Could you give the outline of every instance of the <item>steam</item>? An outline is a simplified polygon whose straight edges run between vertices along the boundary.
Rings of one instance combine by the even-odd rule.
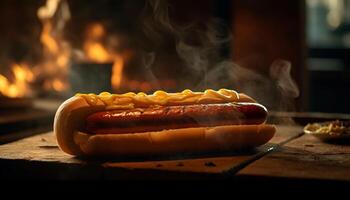
[[[176,29],[170,21],[169,14],[169,7],[167,1],[168,0],[148,0],[143,11],[143,24],[144,22],[143,30],[147,38],[148,38],[157,43],[152,43],[154,44],[162,44],[166,38],[166,34],[172,35],[176,37],[179,32]]]
[[[211,19],[207,24],[191,23],[180,26],[172,22],[169,11],[170,7],[166,0],[147,0],[141,20],[144,34],[144,41],[141,42],[143,47],[144,53],[143,60],[146,60],[147,65],[144,65],[145,69],[150,72],[147,74],[154,74],[149,79],[154,82],[157,78],[152,71],[160,65],[165,65],[170,63],[180,69],[177,73],[182,73],[177,76],[184,80],[184,85],[180,85],[180,88],[192,87],[202,81],[202,78],[206,76],[208,70],[217,63],[228,58],[223,58],[220,54],[221,48],[232,40],[229,29],[223,22],[218,19]],[[150,59],[149,54],[155,55]],[[161,63],[163,59],[166,63]]]
[[[229,28],[225,26],[225,24],[218,19],[211,19],[208,24],[206,24],[204,28],[205,32],[199,31],[194,32],[190,32],[186,35],[193,35],[198,38],[199,38],[196,45],[192,45],[184,40],[180,40],[176,46],[177,52],[179,56],[184,62],[185,66],[189,72],[190,70],[192,74],[197,74],[197,76],[201,77],[197,83],[195,83],[195,88],[199,90],[210,87],[217,81],[220,80],[215,80],[213,81],[211,76],[216,76],[221,74],[220,69],[227,67],[227,66],[232,63],[228,61],[228,58],[223,57],[220,53],[222,47],[230,42],[232,38],[229,32]]]
[[[295,82],[291,77],[291,63],[287,61],[281,60],[277,60],[271,65],[270,70],[270,76],[272,79],[276,81],[277,86],[280,90],[283,95],[287,97],[296,98],[299,96],[299,90]]]
[[[299,96],[299,90],[295,82],[291,77],[290,73],[291,69],[291,63],[284,60],[276,60],[271,64],[269,76],[240,66],[230,61],[224,61],[220,62],[211,70],[207,72],[205,80],[199,84],[198,88],[203,85],[209,85],[214,88],[221,88],[223,87],[236,89],[237,91],[245,93],[251,96],[270,109],[278,111],[292,111],[295,109],[293,100]]]
[[[221,88],[230,88],[248,94],[270,109],[282,111],[294,110],[294,99],[299,96],[299,90],[295,82],[291,77],[291,63],[287,61],[279,59],[272,63],[267,74],[262,73],[237,65],[228,58],[221,54],[222,47],[231,43],[232,39],[230,28],[225,25],[220,19],[212,19],[206,24],[198,24],[194,23],[182,26],[177,25],[171,21],[169,13],[169,4],[164,0],[147,0],[143,15],[143,30],[145,38],[144,46],[144,65],[149,75],[148,79],[156,80],[159,78],[153,72],[155,66],[159,65],[156,60],[161,60],[162,56],[170,54],[176,59],[179,70],[177,77],[182,77],[178,84],[180,88],[189,88],[195,90],[202,90],[208,88],[218,89]]]
[[[160,87],[160,86],[157,80],[158,80],[154,74],[152,69],[151,68],[151,67],[154,62],[156,58],[156,56],[155,52],[149,52],[143,56],[143,64],[145,67],[146,76],[151,80],[153,81],[156,87]]]

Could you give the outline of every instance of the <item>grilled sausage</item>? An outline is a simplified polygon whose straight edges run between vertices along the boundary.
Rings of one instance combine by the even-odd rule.
[[[86,131],[91,134],[116,134],[135,133],[157,131],[172,129],[199,127],[210,127],[226,125],[247,125],[260,124],[266,122],[267,112],[266,108],[259,104],[255,103],[223,103],[221,104],[204,104],[192,105],[170,106],[161,106],[128,110],[117,110],[105,111],[94,113],[88,116],[86,120]]]

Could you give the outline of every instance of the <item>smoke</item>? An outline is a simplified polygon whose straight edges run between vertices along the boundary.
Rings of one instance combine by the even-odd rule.
[[[149,78],[148,79],[152,80],[155,85],[155,87],[160,87],[160,85],[157,80],[158,80],[154,74],[152,69],[151,67],[154,62],[156,58],[156,53],[154,52],[150,52],[148,53],[143,55],[143,64],[145,67],[145,76]]]
[[[146,78],[154,82],[159,75],[155,72],[160,68],[177,68],[177,71],[174,70],[174,77],[182,77],[178,84],[180,89],[194,86],[201,82],[203,77],[206,77],[207,71],[215,64],[228,58],[223,58],[220,54],[223,46],[231,42],[231,36],[229,33],[229,28],[220,19],[210,19],[206,24],[191,22],[187,24],[177,25],[170,17],[170,6],[166,0],[147,0],[140,21],[142,21],[142,29],[143,35],[140,43],[144,52],[141,60],[146,60],[147,65],[144,65],[147,71],[153,71],[148,73],[154,75]],[[152,60],[149,59],[149,54],[154,55]],[[160,75],[165,76],[164,73]]]
[[[143,43],[144,55],[144,65],[149,76],[148,78],[154,81],[160,78],[154,72],[159,65],[164,68],[166,65],[177,68],[176,77],[182,77],[178,82],[179,89],[189,88],[195,90],[203,90],[207,88],[219,89],[220,88],[230,88],[248,94],[270,109],[283,111],[294,110],[294,99],[299,96],[299,90],[291,75],[291,63],[287,61],[279,59],[272,63],[267,74],[261,73],[235,64],[230,58],[226,57],[222,54],[223,47],[231,45],[232,37],[229,27],[220,19],[211,19],[204,24],[191,22],[185,25],[180,26],[172,21],[170,17],[170,6],[166,0],[148,0],[143,11],[143,27],[144,39]],[[173,56],[170,60],[166,60],[161,64],[162,57],[169,58],[169,54]]]
[[[150,45],[152,49],[154,49],[163,45],[169,37],[175,38],[179,37],[179,32],[170,21],[169,14],[169,3],[165,0],[147,0],[143,11],[143,15],[142,19],[143,23],[143,32],[148,39],[151,43]]]
[[[275,83],[285,97],[297,98],[299,95],[299,90],[294,80],[292,79],[291,74],[291,63],[287,61],[281,60],[277,60],[271,65],[270,70],[270,77],[277,82]]]
[[[231,88],[247,94],[251,96],[270,109],[278,111],[292,111],[295,109],[293,100],[299,96],[299,90],[295,82],[292,78],[290,73],[291,69],[291,63],[284,60],[277,60],[272,63],[269,69],[269,75],[263,74],[240,66],[231,61],[226,60],[216,64],[213,69],[207,72],[206,77],[196,88],[199,88],[204,85],[209,85],[214,88]]]

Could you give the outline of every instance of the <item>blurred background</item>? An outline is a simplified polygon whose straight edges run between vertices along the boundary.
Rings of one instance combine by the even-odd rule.
[[[342,113],[350,113],[350,94],[348,90],[350,83],[350,0],[267,0],[263,1],[255,0],[238,1],[234,0],[204,0],[200,2],[180,0],[140,0],[136,1],[114,0],[87,1],[83,0],[0,0],[0,112],[4,113],[33,105],[47,106],[53,101],[60,102],[78,92],[89,93],[106,91],[120,93],[131,91],[150,93],[160,89],[172,92],[188,88],[194,90],[229,88],[248,93],[273,111],[296,111]]]

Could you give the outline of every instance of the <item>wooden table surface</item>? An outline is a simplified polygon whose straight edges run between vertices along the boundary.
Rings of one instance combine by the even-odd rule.
[[[330,144],[325,143],[310,135],[304,135],[287,143],[272,153],[263,157],[245,168],[238,173],[238,175],[243,176],[247,175],[252,176],[262,176],[292,178],[331,180],[339,180],[350,181],[350,145]]]
[[[104,180],[109,179],[116,180],[134,180],[145,179],[149,180],[198,179],[257,179],[266,177],[273,178],[283,178],[301,180],[307,179],[320,180],[350,181],[350,146],[324,143],[311,136],[303,135],[302,126],[294,125],[292,126],[278,126],[276,136],[267,144],[251,151],[235,152],[226,152],[191,155],[174,155],[166,157],[118,158],[111,160],[89,160],[68,155],[59,150],[52,132],[34,136],[4,145],[0,145],[0,177],[11,179],[33,178],[38,179],[69,180],[80,179]]]
[[[350,148],[346,146],[337,146],[321,143],[312,138],[302,135],[302,126],[279,126],[276,136],[267,144],[251,151],[235,152],[226,152],[196,155],[179,155],[167,157],[137,158],[118,158],[114,160],[89,160],[73,157],[60,151],[52,132],[38,135],[0,146],[0,176],[6,178],[28,178],[69,180],[74,179],[142,179],[192,179],[215,178],[231,178],[238,175],[302,177],[329,178],[336,178],[350,180],[350,176],[341,176],[350,174],[345,168],[349,166],[350,160],[347,156],[350,152]],[[334,173],[326,175],[320,172],[328,166],[332,166]],[[304,170],[304,175],[300,173],[300,169]],[[289,166],[280,166],[285,164]]]

